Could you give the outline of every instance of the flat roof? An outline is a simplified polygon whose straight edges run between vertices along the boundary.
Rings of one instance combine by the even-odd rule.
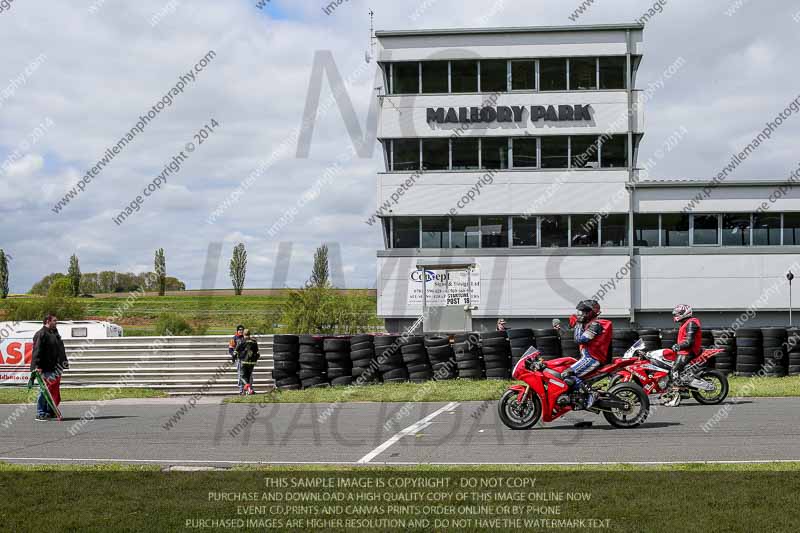
[[[650,180],[637,182],[627,183],[626,187],[634,189],[669,188],[691,188],[704,187],[708,186],[712,188],[723,187],[772,187],[790,184],[791,185],[798,185],[786,179],[742,180],[733,180],[714,183],[711,179],[687,179],[685,180]]]
[[[425,29],[411,30],[379,30],[375,32],[376,37],[393,37],[416,36],[447,35],[486,34],[511,33],[541,33],[564,32],[602,31],[637,30],[644,30],[644,24],[632,22],[631,23],[564,26],[546,26],[512,27],[474,28]]]

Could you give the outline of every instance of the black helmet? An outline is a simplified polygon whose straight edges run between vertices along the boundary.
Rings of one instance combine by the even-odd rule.
[[[599,309],[599,304],[591,300],[585,300],[578,303],[576,307],[577,312],[576,315],[578,323],[585,323],[591,321],[598,315]]]
[[[245,328],[245,326],[241,324],[240,324],[236,326],[236,331],[243,331]]]

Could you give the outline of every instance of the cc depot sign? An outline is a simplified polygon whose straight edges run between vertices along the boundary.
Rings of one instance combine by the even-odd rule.
[[[424,293],[425,305],[433,307],[475,305],[480,304],[480,270],[477,266],[470,269],[449,269],[423,270],[414,269],[409,272],[408,280],[409,286],[407,304],[422,306]]]
[[[500,106],[445,108],[427,108],[427,123],[443,124],[452,123],[459,124],[500,122],[498,123],[524,122],[528,116],[532,122],[583,122],[592,120],[592,107],[588,105],[538,105],[530,106],[530,110],[525,106]]]

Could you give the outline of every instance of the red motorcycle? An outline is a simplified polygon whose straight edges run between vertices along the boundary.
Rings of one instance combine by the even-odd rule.
[[[713,405],[721,403],[728,396],[729,384],[726,375],[716,370],[704,368],[706,362],[725,350],[721,349],[706,349],[696,358],[691,361],[681,373],[674,385],[670,386],[668,378],[676,359],[676,353],[670,349],[663,349],[648,352],[644,350],[644,342],[640,339],[624,353],[623,359],[634,361],[634,363],[616,372],[609,382],[609,388],[621,383],[636,383],[649,395],[661,395],[661,400],[665,405],[673,407],[679,405],[682,397],[691,394],[700,404]]]
[[[532,346],[522,357],[513,369],[512,378],[525,382],[524,385],[511,385],[498,402],[499,417],[506,426],[514,430],[530,429],[541,419],[545,422],[551,422],[576,409],[582,409],[597,414],[601,413],[612,426],[619,428],[630,428],[638,426],[645,421],[649,413],[650,404],[648,396],[638,384],[631,382],[624,382],[604,390],[599,387],[600,382],[633,363],[633,359],[621,359],[601,367],[581,379],[583,383],[572,388],[561,378],[562,372],[575,363],[575,359],[570,357],[560,358],[545,362],[540,358],[540,353]],[[589,393],[595,396],[595,402],[586,410]]]

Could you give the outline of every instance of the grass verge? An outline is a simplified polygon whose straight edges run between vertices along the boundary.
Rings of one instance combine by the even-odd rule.
[[[95,401],[104,398],[159,398],[168,396],[165,392],[143,388],[125,388],[121,389],[97,388],[61,388],[61,401]],[[39,390],[35,388],[29,390],[24,387],[0,387],[0,404],[8,404],[29,403],[35,401]]]
[[[496,401],[512,381],[480,380],[459,380],[431,382],[423,384],[403,383],[345,387],[317,388],[298,391],[276,391],[266,394],[226,398],[225,402],[238,403],[325,403],[348,402],[438,402],[461,401]],[[751,378],[730,376],[730,397],[800,397],[800,375],[782,378]]]
[[[0,464],[0,479],[5,495],[0,504],[5,529],[17,531],[41,531],[42,516],[30,510],[40,508],[42,494],[47,494],[48,515],[59,518],[48,523],[48,529],[91,531],[174,531],[190,529],[247,529],[351,531],[355,529],[395,531],[494,531],[511,529],[569,531],[601,528],[610,531],[795,531],[800,511],[794,500],[800,488],[800,463],[746,465],[684,465],[661,467],[492,467],[435,466],[403,467],[268,467],[206,472],[161,472],[149,467],[106,466],[36,467]],[[702,497],[684,497],[695,492],[702,486]]]

